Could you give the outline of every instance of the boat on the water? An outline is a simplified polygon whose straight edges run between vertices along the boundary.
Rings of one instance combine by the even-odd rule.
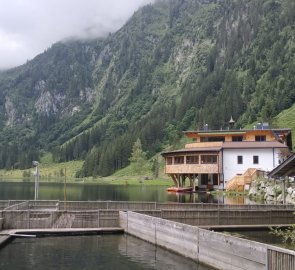
[[[167,191],[170,192],[191,192],[193,191],[193,187],[174,187],[176,186],[167,188]]]

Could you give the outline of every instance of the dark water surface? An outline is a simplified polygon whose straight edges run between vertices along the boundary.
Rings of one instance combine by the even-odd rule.
[[[269,244],[288,249],[295,250],[295,245],[290,243],[291,242],[284,243],[283,238],[279,236],[274,235],[270,230],[257,230],[255,231],[235,231],[227,232],[230,234],[236,236],[240,238],[244,238],[250,240],[257,241],[257,242]]]
[[[228,198],[222,197],[224,196],[217,197],[204,193],[190,193],[182,194],[168,193],[165,186],[152,186],[142,185],[138,186],[126,185],[109,185],[97,184],[71,183],[67,185],[67,200],[72,201],[91,201],[102,200],[125,201],[142,201],[165,202],[172,202],[193,203],[197,202],[210,203],[215,203],[240,204],[249,203],[246,198],[242,197]],[[34,183],[30,182],[0,182],[0,200],[34,200]],[[64,200],[64,183],[42,183],[41,181],[39,191],[39,200]]]
[[[32,269],[39,270],[51,270],[55,269],[70,270],[88,270],[97,269],[112,270],[121,269],[125,270],[140,269],[149,269],[188,270],[192,269],[201,270],[213,270],[186,258],[133,237],[121,235],[105,235],[101,236],[93,235],[91,236],[77,236],[38,238],[20,238],[16,239],[0,250],[0,270],[4,269],[21,270]],[[243,197],[238,197],[234,199],[229,199],[222,197],[214,197],[209,194],[203,193],[181,194],[169,194],[164,186],[151,186],[111,185],[75,183],[69,183],[67,186],[67,200],[74,201],[89,201],[102,200],[125,201],[179,202],[228,203],[247,203]],[[34,200],[34,183],[26,182],[0,182],[0,200]],[[64,200],[64,187],[63,183],[46,183],[40,182],[39,200]]]
[[[9,244],[0,250],[0,269],[17,270],[54,270],[58,269],[67,270],[91,270],[95,269],[110,270],[160,269],[177,270],[190,270],[194,269],[199,270],[212,270],[191,260],[145,242],[131,236],[119,235],[103,235],[101,236],[94,235],[90,236],[70,236],[64,237],[28,238],[19,238],[14,240]]]

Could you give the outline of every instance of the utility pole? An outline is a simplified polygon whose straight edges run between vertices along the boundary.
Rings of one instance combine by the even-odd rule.
[[[33,161],[33,165],[36,167],[35,170],[35,194],[34,199],[37,200],[38,200],[39,186],[39,162],[37,161]]]
[[[66,167],[64,170],[64,211],[67,211],[67,178]]]

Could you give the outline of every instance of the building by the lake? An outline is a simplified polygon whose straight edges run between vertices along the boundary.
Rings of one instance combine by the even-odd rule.
[[[264,123],[256,125],[253,129],[243,130],[236,130],[232,129],[222,130],[211,130],[207,129],[198,131],[184,131],[184,135],[193,141],[185,145],[185,148],[177,150],[161,153],[165,159],[165,173],[171,177],[177,190],[181,190],[187,181],[190,187],[197,185],[199,189],[224,189],[228,186],[237,184],[242,181],[244,185],[247,181],[251,181],[251,176],[255,173],[263,171],[267,172],[272,170],[277,166],[289,155],[292,148],[291,129],[271,129],[268,124]]]

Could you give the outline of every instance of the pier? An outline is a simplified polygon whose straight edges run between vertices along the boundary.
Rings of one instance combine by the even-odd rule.
[[[219,269],[267,269],[288,270],[295,269],[295,252],[290,250],[280,248],[219,233],[214,231],[229,229],[258,229],[279,226],[288,226],[295,223],[294,205],[230,205],[193,203],[189,204],[169,203],[143,202],[95,201],[82,202],[44,201],[0,201],[0,245],[6,243],[12,237],[22,236],[27,237],[34,235],[50,235],[120,233],[126,233],[168,249],[195,260]]]

